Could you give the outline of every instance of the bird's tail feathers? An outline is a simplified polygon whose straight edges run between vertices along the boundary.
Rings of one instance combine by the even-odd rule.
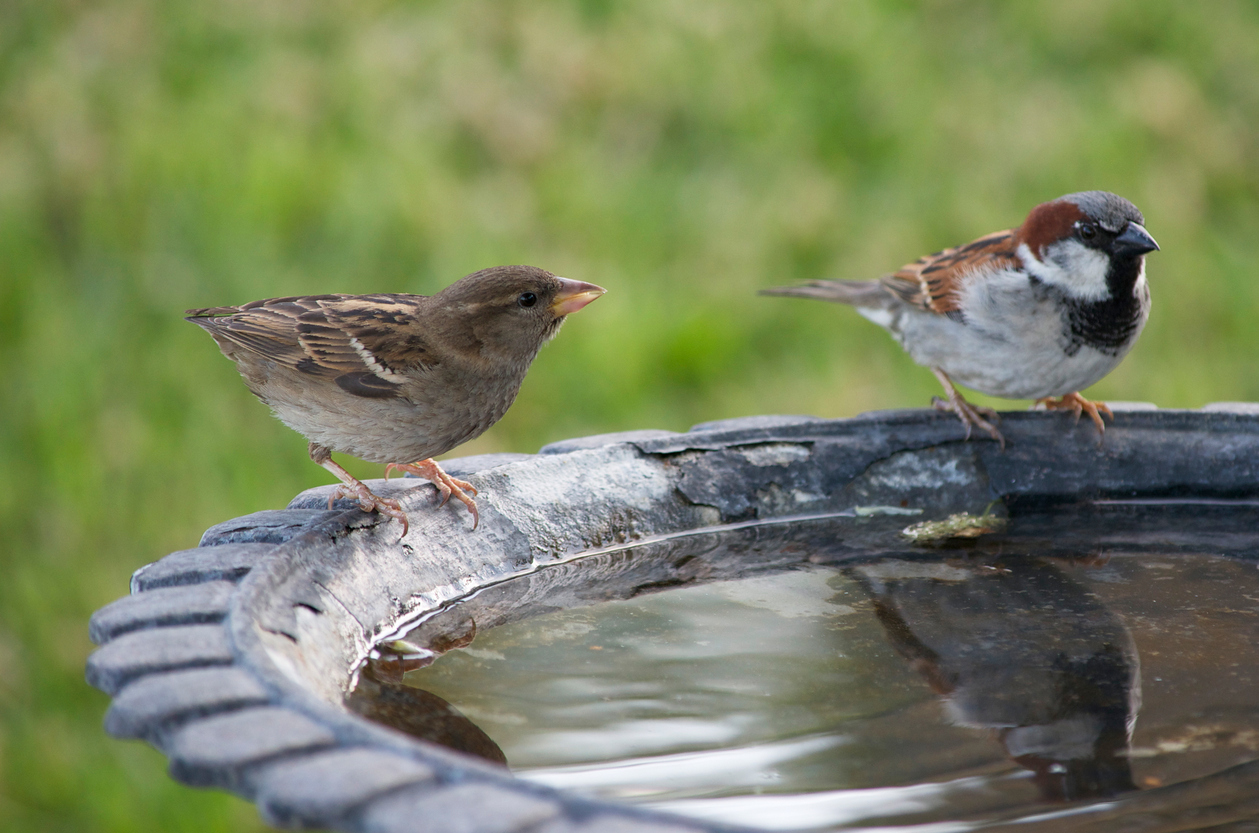
[[[218,307],[194,309],[185,310],[185,319],[197,323],[194,319],[215,317],[235,314],[241,312],[241,308],[237,306],[227,306],[223,307]]]
[[[759,294],[765,295],[808,298],[863,307],[874,307],[879,308],[887,306],[890,297],[879,281],[850,281],[818,280],[802,285],[761,289]]]

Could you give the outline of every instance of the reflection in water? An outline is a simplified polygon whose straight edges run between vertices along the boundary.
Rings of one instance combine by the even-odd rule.
[[[959,570],[944,578],[938,569],[925,574],[920,565],[901,561],[881,562],[852,570],[874,599],[874,612],[895,648],[944,700],[949,719],[958,726],[994,730],[1011,758],[1032,772],[1044,799],[1059,800],[1109,796],[1135,788],[1127,755],[1130,736],[1140,702],[1139,663],[1131,636],[1112,613],[1054,565],[1034,559],[1002,560],[999,566]]]
[[[1039,544],[1053,520],[1037,519],[1034,542],[1012,535],[965,548],[861,558],[824,524],[712,534],[603,554],[531,573],[481,591],[416,627],[405,639],[427,655],[402,661],[386,650],[364,673],[350,707],[398,728],[496,761],[508,758],[518,775],[543,783],[733,823],[787,830],[962,823],[966,829],[1109,830],[1135,816],[1157,818],[1159,830],[1193,829],[1200,817],[1218,824],[1249,818],[1247,803],[1259,790],[1259,575],[1254,563],[1159,545],[1166,535],[1098,523],[1111,545],[1106,558],[1070,563],[1063,549]],[[395,680],[440,654],[436,664]]]
[[[345,702],[351,711],[415,737],[500,764],[507,764],[507,759],[500,747],[481,729],[445,700],[432,693],[415,687],[377,680],[369,673],[361,675],[357,688]]]

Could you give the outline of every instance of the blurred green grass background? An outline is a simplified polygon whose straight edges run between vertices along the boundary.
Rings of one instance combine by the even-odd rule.
[[[842,307],[755,296],[758,288],[819,277],[873,277],[925,253],[1018,223],[1033,204],[1075,190],[1107,188],[1136,201],[1164,250],[1149,259],[1154,315],[1134,354],[1092,394],[1179,407],[1259,397],[1256,259],[1259,240],[1259,4],[1221,1],[1204,6],[1167,0],[1070,0],[1042,4],[859,2],[724,3],[713,0],[430,2],[255,0],[4,0],[0,15],[0,529],[0,829],[52,831],[248,830],[261,827],[251,806],[225,795],[182,788],[166,778],[162,756],[140,744],[107,740],[99,724],[108,699],[83,683],[88,614],[122,594],[135,567],[195,542],[205,526],[262,508],[280,508],[298,491],[329,479],[306,458],[305,442],[269,416],[202,332],[180,320],[183,309],[303,292],[432,291],[488,264],[524,262],[606,286],[610,294],[572,320],[538,359],[512,412],[486,436],[454,454],[526,450],[569,436],[774,412],[840,417],[875,408],[924,406],[938,388],[884,333]],[[381,468],[343,459],[358,476],[378,477]]]

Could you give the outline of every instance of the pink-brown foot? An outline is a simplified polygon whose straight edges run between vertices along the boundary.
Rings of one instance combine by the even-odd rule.
[[[357,501],[362,510],[369,513],[374,511],[400,521],[403,526],[403,537],[408,532],[409,524],[398,500],[381,498],[370,491],[366,485],[352,476],[342,467],[331,459],[331,451],[326,447],[311,441],[308,448],[311,459],[338,478],[342,482],[332,493],[327,504],[330,510],[337,499],[347,497]]]
[[[1033,407],[1038,406],[1044,406],[1046,410],[1070,410],[1078,421],[1082,413],[1087,413],[1095,424],[1100,434],[1104,434],[1105,427],[1101,412],[1113,420],[1113,413],[1104,402],[1087,400],[1077,392],[1073,392],[1056,399],[1052,397],[1046,397],[1036,400]]]
[[[349,498],[356,501],[361,509],[365,512],[377,512],[384,516],[392,517],[402,523],[404,536],[408,533],[409,523],[399,501],[394,499],[383,498],[375,494],[362,482],[356,480],[351,483],[344,483],[336,487],[330,496],[328,503],[330,510],[335,501],[342,498]]]
[[[947,375],[942,371],[932,368],[933,372],[944,386],[948,401],[933,396],[932,403],[934,409],[953,413],[958,416],[965,428],[967,441],[971,438],[972,427],[978,427],[999,443],[1001,449],[1004,450],[1005,441],[1003,436],[993,423],[999,421],[999,416],[995,410],[986,407],[972,405],[955,389]]]
[[[410,473],[429,480],[437,487],[442,497],[439,506],[444,506],[452,495],[465,505],[474,519],[473,531],[477,528],[479,521],[479,513],[473,498],[478,492],[470,483],[453,477],[444,472],[436,462],[430,458],[413,463],[391,463],[386,466],[385,478],[395,469]]]

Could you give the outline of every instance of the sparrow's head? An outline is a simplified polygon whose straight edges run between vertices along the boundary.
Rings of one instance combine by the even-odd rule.
[[[1123,291],[1130,291],[1143,276],[1144,254],[1160,248],[1145,228],[1143,214],[1128,200],[1106,191],[1086,191],[1067,195],[1035,207],[1018,230],[1019,254],[1029,272],[1039,280],[1058,287],[1073,297],[1087,301],[1103,300]]]
[[[466,276],[433,297],[448,321],[475,341],[483,353],[531,361],[541,345],[557,333],[566,315],[576,312],[607,291],[597,285],[556,276],[537,267],[513,265],[488,268]]]

